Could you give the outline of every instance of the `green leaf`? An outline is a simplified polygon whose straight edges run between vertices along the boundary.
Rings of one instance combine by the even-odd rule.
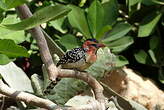
[[[132,37],[128,36],[125,36],[121,38],[112,42],[109,42],[105,43],[111,50],[112,48],[112,52],[116,52],[116,53],[120,52],[124,50],[129,46],[134,43],[134,41]]]
[[[5,10],[12,8],[14,8],[22,4],[27,2],[27,0],[0,0],[0,8],[4,9]]]
[[[159,74],[158,78],[161,83],[164,84],[164,68],[160,67],[159,70]]]
[[[155,56],[155,54],[151,49],[149,50],[148,51],[148,52],[154,64],[155,63],[156,65],[157,61],[157,60]]]
[[[101,4],[98,0],[94,0],[90,7],[89,6],[88,13],[88,17],[87,15],[88,19],[89,26],[93,36],[96,37],[98,32],[100,31],[103,25],[104,15],[104,10]]]
[[[58,104],[64,105],[69,99],[76,95],[81,91],[89,89],[86,83],[83,82],[83,81],[71,78],[63,78],[55,87],[52,91],[51,94],[53,95],[48,95],[47,98],[54,102]]]
[[[50,21],[50,26],[54,27],[54,28],[64,34],[65,33],[68,31],[65,26],[64,24],[65,24],[64,20],[65,22],[65,18],[64,17],[53,21]]]
[[[26,49],[25,48],[14,43],[14,41],[10,40],[2,39],[4,40],[0,40],[0,53],[4,54],[10,57],[17,57],[21,56],[28,57],[29,55]]]
[[[34,43],[32,42],[30,46],[30,50],[37,50],[38,52],[39,48],[36,43]]]
[[[2,54],[0,54],[0,65],[4,65],[10,62],[10,60],[6,55]]]
[[[0,39],[10,39],[14,41],[14,42],[18,44],[19,43],[23,43],[21,42],[25,41],[26,38],[24,34],[24,31],[15,31],[0,27]],[[18,15],[8,15],[7,17],[3,19],[2,24],[7,24],[16,23],[20,21],[17,16]]]
[[[157,4],[164,5],[164,0],[152,0],[153,2]]]
[[[164,65],[164,60],[163,62],[164,57],[163,53],[164,55],[164,53],[162,45],[161,38],[159,36],[155,36],[155,35],[151,37],[149,41],[149,46],[150,48],[148,52],[152,60],[157,66],[162,65],[160,66]]]
[[[132,26],[130,24],[121,22],[122,23],[117,23],[113,28],[111,31],[110,33],[109,31],[109,35],[108,33],[105,39],[103,39],[103,42],[106,42],[104,43],[116,40],[126,35],[132,28]]]
[[[62,5],[57,5],[55,6],[48,6],[42,9],[41,9],[35,13],[34,14],[32,17],[25,19],[18,23],[14,24],[6,24],[8,25],[4,24],[0,26],[11,30],[27,30],[39,25],[53,19],[54,20],[64,16],[70,11],[70,9]]]
[[[146,64],[146,60],[148,56],[146,52],[144,50],[140,50],[140,51],[134,54],[135,58],[138,62],[142,64]]]
[[[130,7],[142,1],[143,0],[127,0],[128,2],[128,6]]]
[[[80,46],[79,45],[78,39],[74,36],[70,34],[66,34],[68,35],[63,35],[65,36],[61,37],[60,42],[67,50],[69,50],[73,48]]]
[[[137,61],[138,62],[142,64],[146,64],[150,65],[153,64],[153,63],[149,56],[144,50],[142,50],[138,51],[138,52],[134,54],[135,58]]]
[[[164,5],[164,0],[142,0],[142,3],[145,5],[149,5],[147,6],[152,5],[156,5],[157,4]]]
[[[1,8],[0,10],[0,23],[1,23],[5,16],[4,12]]]
[[[79,4],[80,7],[83,7],[84,5],[87,1],[88,0],[81,0]]]
[[[0,65],[0,73],[3,78],[8,85],[12,88],[19,91],[24,91],[33,92],[33,89],[31,85],[31,81],[30,80],[26,74],[27,73],[24,73],[22,69],[18,67],[12,62],[8,63],[10,64],[2,65]]]
[[[142,4],[150,6],[148,5],[154,5],[156,4],[151,1],[153,0],[142,0]]]
[[[160,19],[162,15],[162,13],[152,12],[154,13],[151,13],[143,19],[140,26],[139,25],[138,37],[146,37],[150,35],[153,31],[156,25]]]
[[[87,38],[91,38],[91,36],[87,22],[86,17],[84,13],[84,10],[83,10],[78,7],[73,5],[69,5],[69,7],[73,10],[68,14],[68,18],[70,23],[73,27],[77,29]]]
[[[109,2],[105,2],[103,5],[104,11],[104,20],[103,24],[106,25],[113,25],[116,21],[119,14],[118,11],[118,4],[117,0],[110,0]]]
[[[116,56],[116,65],[115,66],[117,67],[121,67],[127,65],[125,64],[129,64],[128,60],[123,56]]]
[[[129,13],[127,14],[131,15],[138,10],[140,10],[141,6],[140,5],[142,0],[125,0],[129,3],[127,3],[128,5]]]
[[[98,40],[103,38],[107,32],[111,30],[113,28],[111,26],[108,25],[104,26],[104,27],[100,29],[99,33],[96,35],[96,39]]]
[[[152,36],[149,42],[149,46],[151,50],[157,49],[158,48],[160,44],[160,40],[158,36]]]

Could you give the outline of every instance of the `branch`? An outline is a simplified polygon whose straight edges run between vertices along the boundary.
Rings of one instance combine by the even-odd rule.
[[[6,84],[5,85],[1,79],[0,82],[0,93],[7,96],[19,101],[23,101],[28,104],[33,105],[40,107],[47,108],[47,109],[51,109],[57,105],[52,102],[52,101],[45,99],[43,99],[31,94],[19,91],[13,90],[15,89],[9,88]]]
[[[11,88],[9,88],[6,84],[5,85],[1,79],[0,82],[0,93],[7,96],[12,98],[18,101],[22,101],[26,103],[27,104],[33,105],[36,106],[50,110],[58,110],[56,109],[61,110],[87,110],[85,109],[89,110],[93,110],[97,109],[104,110],[105,108],[104,104],[97,101],[96,100],[89,103],[90,104],[85,105],[81,105],[77,107],[61,107],[56,105],[56,104],[49,100],[38,97],[29,93],[21,92],[22,91],[17,91]]]
[[[58,77],[64,78],[68,77],[66,78],[75,78],[80,79],[87,83],[88,83],[89,86],[93,89],[95,96],[96,100],[97,100],[101,103],[105,103],[105,98],[103,94],[103,88],[96,79],[87,73],[83,72],[76,71],[65,69],[62,69],[58,70],[59,74]]]
[[[41,57],[43,62],[45,65],[48,72],[49,78],[50,80],[55,81],[57,77],[58,74],[57,69],[57,68],[53,62],[53,60],[48,47],[46,40],[43,33],[42,32],[41,28],[40,26],[36,26],[36,27],[29,30],[29,31],[36,41],[39,48]],[[20,18],[24,19],[28,18],[32,16],[32,14],[28,7],[26,7],[28,6],[24,4],[24,5],[19,6],[18,5],[17,10],[20,16]]]

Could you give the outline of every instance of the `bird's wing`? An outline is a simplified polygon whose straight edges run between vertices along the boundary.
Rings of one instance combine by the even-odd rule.
[[[57,64],[57,66],[61,65],[62,64],[70,63],[74,63],[78,61],[83,58],[85,58],[85,51],[81,48],[75,48],[67,52],[66,53],[59,61]]]

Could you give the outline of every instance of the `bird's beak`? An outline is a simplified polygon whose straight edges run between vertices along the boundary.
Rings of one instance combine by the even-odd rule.
[[[106,45],[101,43],[100,43],[96,45],[100,48],[106,47]]]

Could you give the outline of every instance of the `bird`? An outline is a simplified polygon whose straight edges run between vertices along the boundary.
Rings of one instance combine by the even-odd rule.
[[[83,71],[89,67],[96,61],[97,57],[97,50],[100,48],[105,47],[105,45],[101,43],[100,43],[95,39],[86,39],[82,46],[83,47],[75,48],[67,52],[66,53],[59,61],[57,64],[57,67],[61,66],[61,68],[66,69],[75,69],[81,71]]]
[[[88,68],[94,63],[96,62],[97,58],[97,51],[100,47],[101,48],[105,47],[105,44],[101,43],[100,43],[95,39],[88,39],[86,40],[85,40],[81,47],[77,48],[73,48],[72,50],[66,52],[61,58],[58,62],[56,66],[60,68],[67,69],[71,69],[79,71],[83,71]],[[51,89],[53,89],[56,84],[55,82],[51,82],[44,92],[45,94],[49,93]]]

